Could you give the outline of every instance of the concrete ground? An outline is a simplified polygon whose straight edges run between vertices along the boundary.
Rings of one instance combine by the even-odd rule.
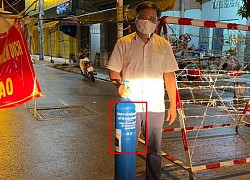
[[[249,146],[249,128],[242,127],[239,134],[235,133],[234,127],[228,127],[230,128],[207,130],[200,130],[197,132],[188,132],[191,156],[192,156],[193,166],[215,163],[234,160],[235,159],[246,158],[250,157]],[[211,96],[211,89],[195,90],[191,91],[186,89],[180,90],[181,98],[183,102],[186,100],[195,99],[197,103],[187,103],[183,106],[185,114],[187,117],[186,126],[196,126],[216,124],[234,123],[238,123],[238,119],[240,118],[244,104],[244,103],[238,106],[231,105],[237,109],[232,110],[228,101],[217,101],[216,107],[211,107],[206,103],[199,103],[199,101],[206,100]],[[162,143],[163,147],[170,147],[165,150],[168,151],[175,152],[172,156],[186,163],[186,159],[181,138],[181,134],[177,132],[168,134],[164,134]],[[230,167],[226,167],[222,170],[221,168],[213,170],[209,170],[213,175],[212,179],[217,177],[224,178],[235,178],[239,176],[239,179],[248,179],[250,176],[249,171],[237,172],[235,175],[235,166]],[[234,93],[232,89],[230,90],[226,90],[213,92],[213,99],[220,98],[228,100],[234,98]],[[230,77],[218,81],[223,85],[237,81],[240,82],[246,82],[247,86],[249,86],[250,82],[248,75],[244,75],[236,79],[230,80]],[[95,67],[97,72],[97,78],[102,80],[109,81],[108,70],[104,68]],[[178,175],[184,174],[181,179],[189,177],[186,171],[174,167],[175,171]],[[167,159],[166,161],[167,166],[162,170],[168,175],[164,179],[168,179],[171,173],[168,173],[169,167],[173,168]],[[202,171],[194,174],[199,180],[199,175],[203,179],[207,172]],[[74,68],[68,71],[79,73],[77,66],[71,65],[69,68],[73,67]],[[137,170],[140,169],[142,163],[138,163],[143,159],[137,160]],[[204,115],[205,111],[208,116],[217,115],[214,117],[210,117],[202,118],[201,116]],[[242,164],[243,169],[249,168],[249,164]],[[140,177],[145,178],[143,167],[142,172]],[[173,126],[177,128],[179,127],[179,123],[175,123]],[[56,64],[61,63],[60,59],[55,60]],[[249,98],[249,90],[247,89],[246,94]],[[187,86],[180,83],[179,87]],[[232,148],[231,146],[232,142],[236,147]],[[204,148],[207,149],[205,154],[203,152]],[[58,68],[64,68],[60,64]],[[249,123],[249,119],[244,119]],[[55,67],[59,65],[51,65]],[[166,123],[164,127],[168,127]],[[212,177],[208,176],[208,180]],[[194,116],[199,116],[201,117],[192,117]],[[196,84],[192,85],[196,87]],[[164,172],[162,176],[164,177]]]

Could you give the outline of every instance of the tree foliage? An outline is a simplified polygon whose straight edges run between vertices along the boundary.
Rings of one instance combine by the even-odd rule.
[[[239,15],[243,18],[247,18],[247,20],[250,16],[250,0],[242,0],[243,2],[243,6],[239,8],[238,12],[238,16]]]

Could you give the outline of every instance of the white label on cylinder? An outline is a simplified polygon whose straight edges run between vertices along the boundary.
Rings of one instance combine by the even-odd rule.
[[[116,129],[116,133],[115,142],[116,152],[121,152],[121,130],[120,129]]]

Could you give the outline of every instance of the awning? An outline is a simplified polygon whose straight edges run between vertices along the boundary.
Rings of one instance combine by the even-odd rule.
[[[116,16],[117,18],[116,12],[116,8],[111,8],[113,9],[109,9],[101,11],[90,13],[78,16],[72,17],[67,18],[68,20],[73,22],[78,21],[79,23],[86,24],[91,24],[105,22],[116,22]],[[162,1],[157,0],[153,0],[162,12],[173,9],[175,4],[175,0],[160,0]],[[136,15],[136,11],[135,10],[136,6],[130,7],[130,5],[126,5],[123,10],[124,14],[124,21],[132,21],[134,20]]]
[[[156,2],[155,3],[159,8],[162,12],[169,10],[170,10],[174,9],[175,4],[175,0],[165,0]],[[136,16],[136,14],[135,7],[127,12],[127,16],[128,20],[134,20]]]

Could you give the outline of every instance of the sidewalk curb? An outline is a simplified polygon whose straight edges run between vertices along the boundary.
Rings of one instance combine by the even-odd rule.
[[[50,60],[48,63],[48,60],[40,61],[41,60],[36,60],[35,59],[34,64],[41,64],[60,70],[74,73],[81,74],[80,69],[80,67],[75,63],[68,63],[66,65],[64,61],[62,64],[62,60],[60,63],[58,62],[51,63]],[[103,80],[104,81],[111,82],[108,75],[108,69],[104,68],[98,67],[93,66],[94,69],[97,74],[95,77],[97,79]],[[104,73],[101,73],[102,72]]]

